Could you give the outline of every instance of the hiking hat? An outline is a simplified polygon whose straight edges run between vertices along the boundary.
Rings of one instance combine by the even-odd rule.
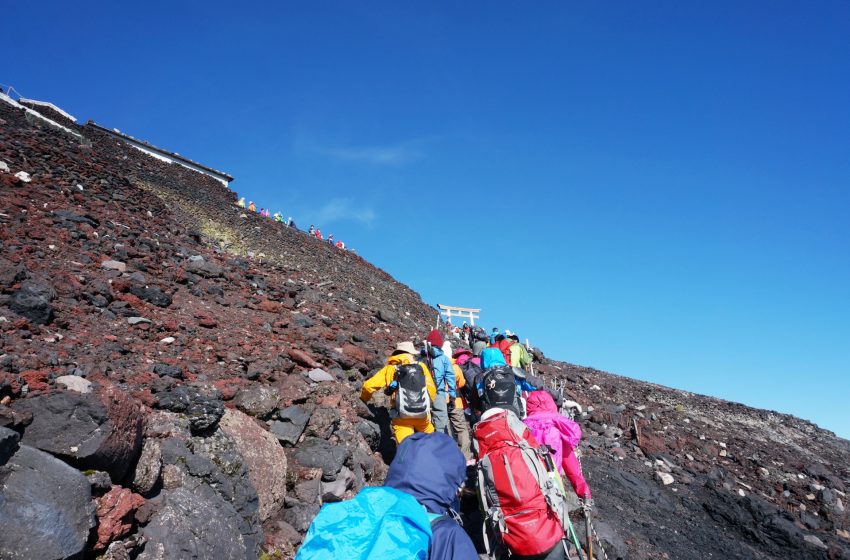
[[[414,344],[410,341],[404,341],[397,344],[396,348],[394,349],[393,354],[394,355],[402,353],[406,353],[416,355],[416,350]]]
[[[433,346],[438,347],[442,347],[444,341],[442,336],[438,330],[434,329],[426,336],[426,341]]]
[[[458,348],[453,352],[452,357],[456,359],[462,355],[466,354],[472,356],[472,352],[468,349],[464,348]]]

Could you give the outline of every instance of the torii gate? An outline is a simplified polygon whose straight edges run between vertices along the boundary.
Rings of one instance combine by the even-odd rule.
[[[480,309],[451,306],[440,304],[437,305],[441,316],[445,316],[446,320],[451,323],[451,317],[457,317],[469,319],[470,324],[474,326],[475,324],[475,319],[479,318]]]

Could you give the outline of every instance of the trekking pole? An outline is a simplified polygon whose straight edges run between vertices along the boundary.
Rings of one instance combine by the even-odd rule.
[[[592,536],[593,530],[591,522],[591,517],[590,508],[588,504],[583,504],[583,512],[585,519],[586,538],[587,552],[588,560],[593,560],[593,549]]]

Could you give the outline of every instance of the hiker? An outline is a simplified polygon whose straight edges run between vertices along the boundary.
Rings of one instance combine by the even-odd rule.
[[[315,229],[313,224],[311,224],[308,231],[308,234],[312,236],[315,235]]]
[[[295,223],[292,217],[290,215],[287,220],[286,225],[291,228],[296,228]]]
[[[496,341],[496,336],[500,334],[499,330],[497,327],[493,327],[491,331],[489,343],[490,341],[490,344],[494,344]]]
[[[315,235],[316,239],[320,240],[324,239],[323,238],[322,234],[319,228],[316,228],[315,233]]]
[[[567,560],[566,528],[569,522],[566,500],[563,490],[556,481],[547,457],[548,453],[535,439],[528,427],[519,420],[511,409],[491,406],[482,416],[474,431],[475,444],[479,459],[478,468],[479,496],[482,510],[485,514],[486,546],[491,557],[519,560]]]
[[[512,334],[507,338],[510,342],[509,350],[510,362],[511,366],[521,368],[527,370],[532,362],[532,358],[525,346],[519,343],[519,338],[516,334]]]
[[[472,352],[474,356],[480,356],[481,352],[488,346],[489,338],[485,330],[479,326],[474,326],[470,328],[471,346]]]
[[[330,234],[326,240],[329,245],[333,246],[334,244],[333,238],[333,234]]]
[[[335,245],[336,248],[341,250],[345,247],[343,242],[340,240],[338,240]]]
[[[252,201],[250,201],[248,206],[248,210],[251,212],[256,212],[256,207],[254,202]]]
[[[466,478],[466,468],[463,457],[451,437],[440,433],[427,434],[415,434],[407,438],[399,447],[396,455],[388,470],[384,485],[410,494],[426,509],[431,520],[432,535],[429,560],[477,560],[478,556],[470,538],[457,521],[459,506],[457,495]]]
[[[296,556],[296,560],[374,560],[378,559],[449,560],[477,560],[477,553],[469,537],[458,522],[458,491],[465,479],[466,471],[462,457],[452,439],[444,434],[426,434],[418,433],[405,439],[389,468],[384,485],[379,487],[364,487],[352,499],[323,505],[312,523]]]
[[[415,432],[433,433],[435,429],[431,414],[431,403],[435,400],[436,390],[432,376],[427,366],[416,361],[416,350],[412,342],[405,341],[398,344],[387,360],[386,365],[364,382],[360,397],[361,401],[368,403],[375,392],[383,390],[390,395],[390,415],[395,440],[399,444],[407,437]],[[405,382],[408,376],[414,382],[409,388]],[[404,378],[399,377],[400,369]],[[401,366],[417,366],[413,368]],[[419,406],[408,406],[412,404]]]
[[[456,397],[454,399],[454,405],[449,411],[448,415],[452,433],[468,465],[474,465],[474,458],[471,449],[469,426],[465,413],[465,404],[462,395],[465,391],[466,385],[466,380],[460,367],[456,362],[451,351],[451,346],[447,340],[442,347],[444,355],[453,357],[450,358],[454,372],[455,380]]]
[[[244,209],[245,207],[245,197],[240,197],[237,203],[237,205],[238,207]]]
[[[454,370],[450,360],[441,350],[444,341],[442,336],[438,330],[433,329],[426,338],[426,358],[433,372],[433,377],[437,392],[437,397],[434,402],[433,422],[435,431],[449,434],[449,408],[454,409],[456,393],[456,386]]]
[[[282,215],[280,212],[276,212],[273,216],[275,222],[281,223],[283,220]]]
[[[590,490],[584,478],[577,458],[574,451],[581,439],[581,429],[577,423],[559,414],[557,405],[550,394],[545,391],[539,390],[530,393],[527,399],[527,416],[523,421],[528,426],[537,442],[548,446],[552,453],[554,462],[560,473],[566,476],[578,497],[585,500],[591,500]]]
[[[506,364],[510,364],[511,362],[510,350],[509,349],[512,342],[507,339],[504,335],[498,334],[495,338],[495,342],[491,346],[498,348],[502,353],[505,360]]]

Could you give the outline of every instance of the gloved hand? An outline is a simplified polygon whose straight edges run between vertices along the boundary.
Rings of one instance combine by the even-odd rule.
[[[397,390],[398,386],[398,385],[397,381],[392,381],[391,384],[384,389],[384,393],[387,395],[392,395]]]
[[[592,509],[595,504],[591,496],[586,498],[580,498],[579,501],[581,505],[582,509]]]

